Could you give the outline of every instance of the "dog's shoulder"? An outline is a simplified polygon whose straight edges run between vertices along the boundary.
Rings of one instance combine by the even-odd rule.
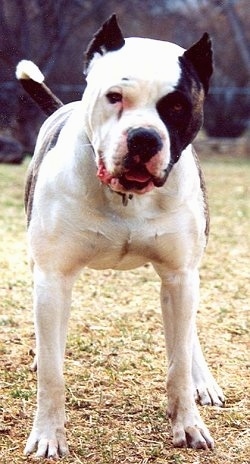
[[[41,165],[46,155],[56,144],[61,131],[67,121],[79,102],[74,102],[63,106],[59,109],[47,119],[42,126],[39,133],[34,154],[28,169],[25,187],[25,198],[24,196],[25,209],[27,216],[28,226],[31,218],[32,210],[34,193],[39,171]]]

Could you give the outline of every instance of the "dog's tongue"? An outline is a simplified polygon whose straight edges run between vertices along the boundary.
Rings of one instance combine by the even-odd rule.
[[[149,181],[151,176],[149,174],[137,172],[132,172],[128,171],[130,172],[125,173],[124,177],[128,180],[130,181],[134,181],[143,183]]]
[[[149,173],[145,172],[146,171],[142,172],[134,170],[127,171],[129,172],[124,173],[124,176],[128,181],[132,181],[140,183],[144,183],[149,181],[151,177]],[[97,172],[97,176],[103,183],[108,184],[110,183],[113,176],[107,172],[106,168],[102,160],[100,160],[100,161]]]

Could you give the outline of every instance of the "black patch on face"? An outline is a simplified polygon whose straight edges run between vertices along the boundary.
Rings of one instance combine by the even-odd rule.
[[[192,66],[180,58],[181,76],[176,86],[174,91],[166,95],[158,102],[156,107],[160,117],[166,126],[170,135],[171,157],[171,163],[175,164],[180,157],[182,152],[194,139],[202,125],[203,119],[203,109],[204,93],[203,88]]]

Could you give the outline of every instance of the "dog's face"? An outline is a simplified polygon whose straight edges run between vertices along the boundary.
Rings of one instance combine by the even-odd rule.
[[[172,43],[138,38],[124,40],[113,16],[96,35],[87,52],[88,66],[87,86],[83,98],[87,115],[86,128],[95,153],[98,168],[97,175],[101,181],[117,192],[143,194],[157,187],[163,186],[172,167],[178,160],[186,146],[191,143],[201,126],[202,122],[204,96],[207,91],[209,78],[212,72],[211,57],[211,45],[207,35],[187,51]]]

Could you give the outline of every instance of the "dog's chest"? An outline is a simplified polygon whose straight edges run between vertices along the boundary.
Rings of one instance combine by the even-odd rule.
[[[120,214],[114,211],[107,210],[90,216],[86,214],[82,225],[78,224],[78,231],[76,243],[81,244],[81,251],[79,251],[82,256],[83,264],[96,269],[102,269],[109,268],[125,270],[137,267],[149,262],[157,264],[166,263],[170,266],[178,264],[183,260],[184,249],[187,248],[189,238],[190,226],[188,215],[181,216],[174,213],[166,217],[164,214],[153,214],[149,211],[138,211],[138,214],[126,214],[127,210],[124,210],[124,214]],[[179,233],[181,229],[184,233]]]
[[[141,228],[139,222],[127,221],[122,223],[116,219],[108,218],[110,219],[91,226],[91,230],[85,230],[83,236],[83,245],[88,242],[88,250],[90,250],[89,259],[87,265],[92,268],[101,269],[105,268],[128,269],[139,266],[149,261],[160,261],[160,255],[157,242],[158,234],[152,227],[145,226]]]

